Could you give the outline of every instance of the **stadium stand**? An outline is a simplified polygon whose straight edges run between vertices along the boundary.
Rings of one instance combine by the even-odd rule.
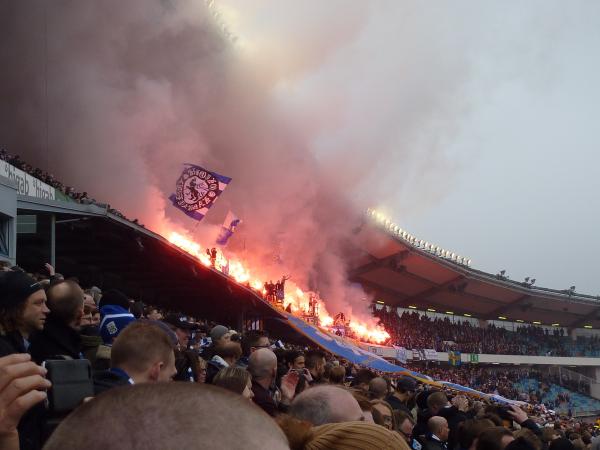
[[[182,448],[196,445],[200,448],[274,448],[313,449],[327,448],[402,449],[410,448],[489,449],[488,441],[500,448],[522,448],[526,433],[530,448],[553,448],[552,439],[562,438],[575,447],[580,442],[589,449],[598,430],[591,421],[578,418],[582,413],[600,410],[600,403],[585,394],[590,387],[574,376],[529,369],[515,370],[470,364],[457,367],[424,361],[406,366],[433,380],[379,373],[329,353],[282,324],[282,317],[255,293],[213,269],[206,267],[148,230],[103,206],[104,211],[87,195],[65,187],[52,177],[10,156],[12,163],[65,193],[75,205],[69,208],[45,201],[18,200],[27,214],[47,209],[64,221],[78,214],[76,222],[65,222],[69,229],[56,232],[57,263],[62,275],[35,254],[39,241],[23,239],[18,262],[24,261],[22,269],[6,262],[0,265],[0,448],[9,450],[51,448],[93,448]],[[513,331],[489,325],[485,328],[411,312],[400,315],[383,308],[375,311],[391,334],[393,343],[407,347],[525,355],[597,355],[597,337],[572,340],[570,336],[527,325]],[[41,401],[60,392],[49,391],[44,369],[29,360],[28,351],[45,360],[69,354],[69,361],[90,361],[95,391],[104,393],[58,418],[50,415]],[[492,395],[479,395],[434,381],[445,380]],[[204,386],[207,379],[220,387]],[[222,431],[237,423],[225,437]],[[209,408],[196,415],[189,412]],[[98,427],[111,433],[97,433]]]
[[[600,357],[600,342],[598,336],[580,337],[574,342],[569,336],[565,336],[563,329],[555,329],[550,332],[546,329],[530,325],[523,325],[513,331],[491,325],[484,328],[467,322],[451,322],[449,318],[432,318],[417,312],[404,312],[400,315],[393,311],[389,312],[383,309],[375,312],[392,338],[392,344],[412,349],[422,349],[429,348],[438,351],[456,350],[467,353],[511,354],[515,355],[568,356]],[[429,333],[430,329],[436,329],[436,334]]]

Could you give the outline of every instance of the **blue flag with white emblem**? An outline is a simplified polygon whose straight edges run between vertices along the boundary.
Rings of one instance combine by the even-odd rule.
[[[179,209],[190,217],[196,220],[202,220],[216,200],[230,182],[231,178],[207,170],[199,166],[190,164],[184,164],[184,169],[181,174],[176,183],[176,192],[169,197],[175,207]]]
[[[235,229],[242,221],[233,213],[229,211],[222,226],[219,234],[216,240],[217,245],[225,246],[230,238],[234,233]]]

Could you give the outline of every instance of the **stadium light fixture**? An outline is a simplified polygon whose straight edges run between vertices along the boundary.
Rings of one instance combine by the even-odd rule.
[[[386,304],[382,301],[380,300],[377,300],[376,303],[384,305],[382,304]]]
[[[507,320],[507,317],[503,316],[498,316],[498,319],[503,320]]]
[[[389,232],[401,238],[405,241],[416,247],[423,249],[439,257],[445,258],[456,262],[462,265],[471,266],[471,260],[419,238],[416,237],[401,228],[383,213],[375,209],[367,208],[366,211],[366,215],[370,217]]]
[[[436,310],[432,308],[428,308],[427,311],[432,312],[436,312]]]
[[[520,323],[524,323],[524,320],[520,319],[517,319],[516,322]]]
[[[464,313],[464,316],[467,317],[472,317],[472,315],[468,313]]]
[[[449,315],[454,315],[454,312],[452,311],[446,311],[445,313]]]
[[[584,328],[588,329],[592,329],[593,328],[592,325],[584,325]]]
[[[552,326],[556,326],[556,327],[561,325],[558,323],[552,323]]]
[[[541,325],[541,322],[539,321],[533,321],[532,323],[537,325]]]
[[[408,308],[411,309],[417,309],[417,307],[413,305],[409,305]]]

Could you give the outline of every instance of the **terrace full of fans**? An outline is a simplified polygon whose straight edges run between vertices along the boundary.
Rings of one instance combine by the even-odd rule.
[[[530,326],[522,326],[513,331],[490,324],[486,327],[475,326],[468,322],[453,322],[448,318],[433,318],[417,312],[404,312],[400,315],[393,311],[382,309],[375,312],[376,316],[380,318],[382,324],[391,336],[391,343],[409,349],[434,349],[438,351],[447,351],[454,350],[466,353],[556,356],[600,356],[600,341],[598,337],[578,337],[575,342],[560,329],[549,331],[540,327]]]
[[[129,220],[123,213],[107,204],[99,202],[93,198],[89,196],[87,192],[80,192],[56,179],[54,175],[48,172],[35,167],[22,160],[19,155],[12,155],[4,149],[0,149],[0,159],[7,162],[17,168],[53,187],[68,197],[72,200],[82,204],[94,204],[107,208],[109,212],[119,217],[141,226],[144,226],[138,223],[137,219]]]
[[[0,449],[44,449],[167,448],[329,449],[459,449],[490,450],[588,448],[600,444],[593,425],[537,407],[498,404],[486,399],[468,398],[460,392],[423,385],[406,376],[391,379],[314,349],[282,344],[263,331],[249,330],[241,334],[225,325],[196,320],[176,313],[168,313],[135,301],[116,290],[82,289],[76,278],[65,279],[48,265],[49,276],[36,278],[6,264],[0,274]],[[82,363],[93,367],[93,398],[60,415],[53,407],[57,401],[56,392],[47,408],[43,402],[50,387],[47,370],[38,365],[49,360],[64,364]],[[515,388],[520,377],[538,377],[535,373],[488,371],[475,367],[460,368],[447,372],[434,366],[429,374],[515,397],[522,396]],[[528,400],[534,404],[543,393],[530,392]]]

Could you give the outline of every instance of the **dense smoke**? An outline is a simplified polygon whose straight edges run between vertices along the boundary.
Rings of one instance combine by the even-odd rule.
[[[28,161],[50,171],[67,184],[86,191],[156,231],[187,230],[190,236],[210,246],[218,224],[229,208],[245,221],[232,242],[232,249],[262,275],[274,278],[289,273],[301,288],[319,290],[331,313],[342,311],[367,318],[365,294],[349,285],[345,276],[344,242],[357,222],[361,205],[351,204],[330,175],[323,172],[309,148],[310,143],[300,130],[291,126],[290,119],[271,95],[274,75],[238,56],[238,50],[224,35],[204,2],[130,0],[126,2],[50,1],[2,2],[2,28],[6,34],[1,47],[4,69],[2,75],[1,140],[9,152],[21,154]],[[197,163],[234,179],[210,214],[213,225],[204,222],[198,226],[164,201],[172,191],[183,162]]]

